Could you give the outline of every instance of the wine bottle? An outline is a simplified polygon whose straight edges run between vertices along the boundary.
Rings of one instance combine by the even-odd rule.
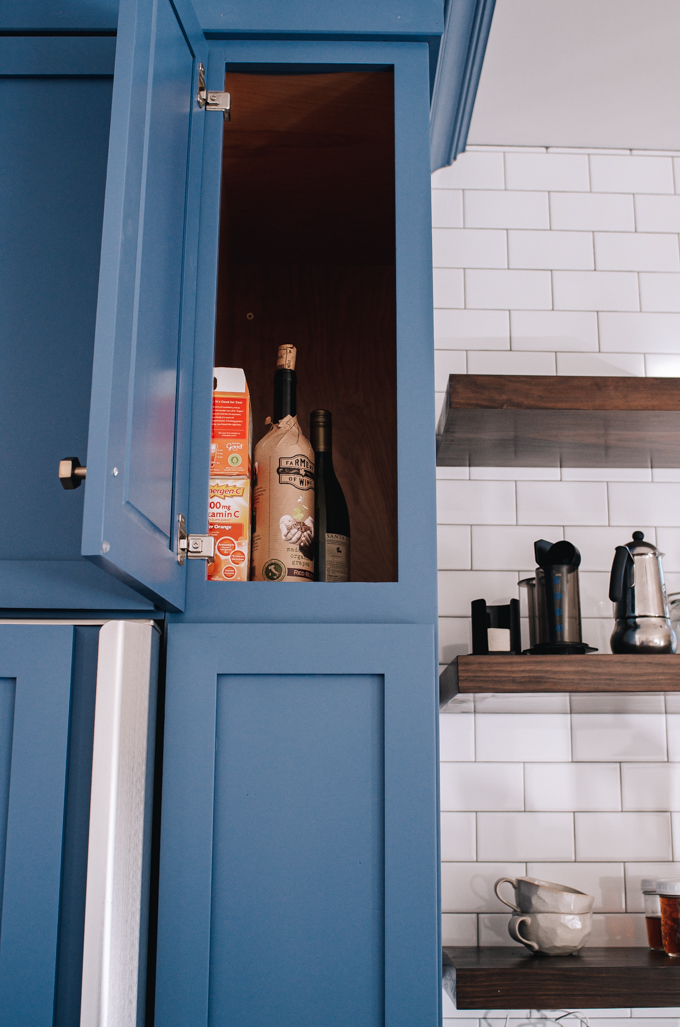
[[[252,546],[251,551],[251,580],[300,582],[313,581],[314,497],[314,454],[298,423],[296,411],[296,348],[291,345],[281,345],[279,349],[274,381],[274,409],[268,433],[258,443],[254,453]]]
[[[350,524],[347,506],[343,492],[334,471],[332,455],[332,420],[330,411],[321,409],[312,411],[310,419],[310,434],[315,456],[315,577],[316,581],[339,582],[350,581]]]

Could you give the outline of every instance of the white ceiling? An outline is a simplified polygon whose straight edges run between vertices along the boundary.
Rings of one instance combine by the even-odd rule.
[[[487,144],[680,150],[680,0],[497,0],[468,140],[469,144]]]

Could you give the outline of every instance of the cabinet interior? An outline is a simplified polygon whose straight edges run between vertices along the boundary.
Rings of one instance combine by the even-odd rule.
[[[397,581],[397,465],[394,108],[392,69],[343,69],[336,66],[233,65],[226,68],[225,87],[232,96],[232,119],[224,128],[219,265],[215,352],[215,365],[244,367],[251,394],[255,443],[266,433],[265,418],[271,415],[277,345],[291,342],[298,347],[298,418],[307,436],[311,409],[328,408],[333,414],[335,468],[348,503],[352,532],[352,581]]]

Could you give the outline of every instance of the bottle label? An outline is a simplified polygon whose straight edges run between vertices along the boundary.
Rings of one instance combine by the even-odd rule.
[[[326,582],[345,582],[349,580],[350,538],[341,534],[325,533],[326,578]]]

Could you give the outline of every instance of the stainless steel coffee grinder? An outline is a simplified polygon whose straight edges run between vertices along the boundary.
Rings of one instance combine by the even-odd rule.
[[[597,651],[582,641],[582,634],[578,569],[581,561],[580,551],[569,541],[560,541],[553,544],[545,540],[538,540],[533,544],[537,566],[535,578],[525,579],[519,584],[527,588],[529,612],[530,648],[524,651],[530,654],[556,654],[567,655],[580,654]]]
[[[615,627],[610,642],[612,653],[675,653],[678,640],[671,624],[661,561],[662,553],[651,543],[644,541],[644,532],[635,531],[630,542],[625,545],[616,547],[611,573],[609,597],[615,605]]]

